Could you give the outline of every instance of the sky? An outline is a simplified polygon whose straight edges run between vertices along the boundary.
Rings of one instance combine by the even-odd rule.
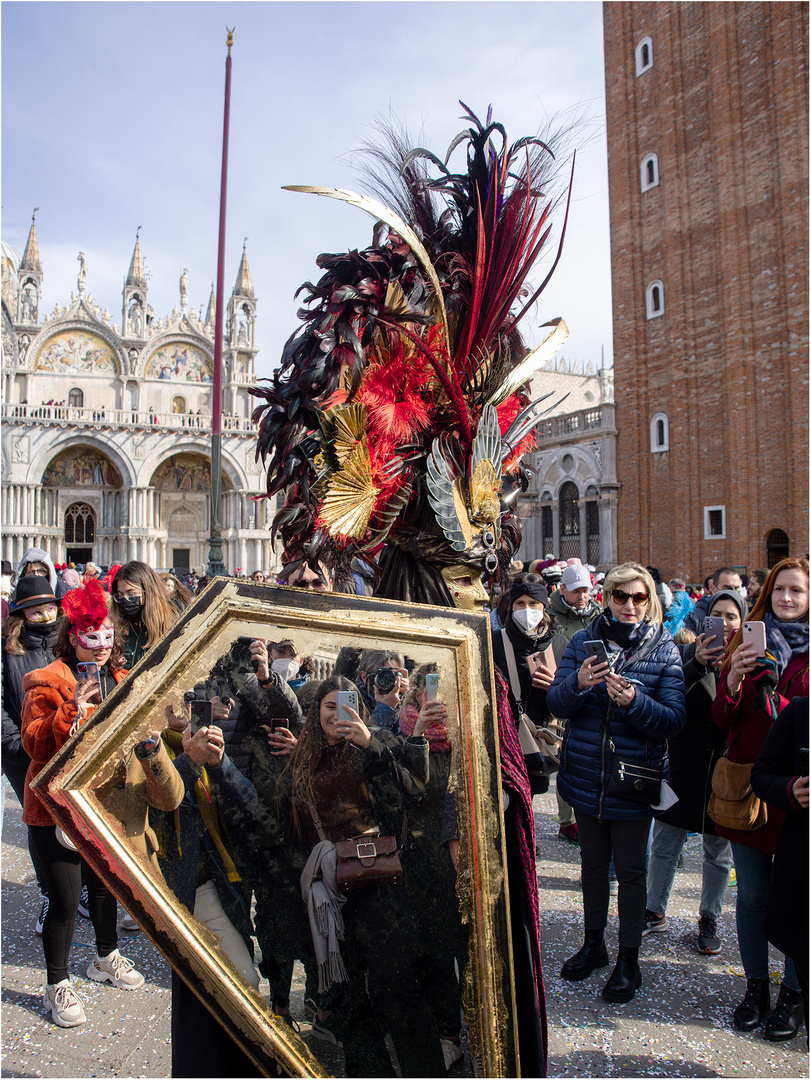
[[[22,253],[34,210],[44,275],[42,312],[67,303],[76,286],[79,250],[87,257],[87,292],[121,324],[122,290],[138,228],[148,279],[148,302],[160,318],[179,303],[179,276],[188,267],[189,305],[204,311],[216,275],[227,26],[233,28],[225,277],[226,295],[234,288],[244,238],[257,305],[257,376],[271,374],[286,339],[298,327],[296,289],[319,276],[317,255],[368,246],[373,220],[357,209],[324,198],[281,190],[286,183],[360,189],[357,151],[383,116],[404,123],[414,140],[440,156],[463,127],[459,98],[483,119],[490,104],[512,140],[550,128],[571,128],[557,159],[566,180],[577,149],[572,202],[563,254],[555,275],[523,327],[530,346],[542,339],[541,323],[561,315],[571,334],[560,355],[574,361],[611,364],[611,292],[601,4],[590,0],[503,2],[297,2],[31,2],[4,0],[2,9],[2,238]],[[539,283],[545,273],[543,257],[531,280]],[[559,205],[553,232],[558,237],[564,211]]]

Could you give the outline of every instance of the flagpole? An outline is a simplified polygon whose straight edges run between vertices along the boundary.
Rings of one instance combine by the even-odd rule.
[[[221,470],[222,433],[221,428],[222,400],[222,360],[224,297],[224,273],[228,152],[230,109],[231,49],[233,42],[233,28],[227,31],[227,56],[225,66],[225,91],[218,250],[212,406],[211,494],[208,576],[225,576],[226,572],[222,554]]]

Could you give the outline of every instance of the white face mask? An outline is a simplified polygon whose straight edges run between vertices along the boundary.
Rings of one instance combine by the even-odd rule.
[[[278,674],[283,680],[288,681],[295,679],[299,672],[300,668],[300,664],[293,659],[287,658],[281,658],[273,661],[271,667],[271,671]]]
[[[524,608],[513,611],[513,619],[524,632],[530,632],[536,628],[542,620],[544,612],[543,608]]]

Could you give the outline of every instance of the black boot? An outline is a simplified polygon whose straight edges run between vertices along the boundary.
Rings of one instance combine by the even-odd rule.
[[[743,1000],[736,1009],[733,1015],[733,1024],[736,1029],[744,1031],[752,1030],[758,1027],[770,1007],[770,1001],[769,978],[762,979],[748,979],[746,993]]]
[[[788,1041],[796,1035],[803,1020],[803,1005],[801,992],[781,984],[778,998],[774,1010],[766,1021],[764,1032],[764,1038],[769,1041],[776,1042]]]
[[[641,984],[641,973],[638,962],[639,948],[620,945],[618,951],[618,956],[616,965],[609,980],[603,989],[602,995],[607,1001],[623,1003],[630,1001]]]
[[[584,944],[581,949],[564,963],[561,972],[561,977],[570,981],[579,981],[588,977],[596,968],[605,967],[609,962],[604,940],[604,930],[586,930],[584,936]]]

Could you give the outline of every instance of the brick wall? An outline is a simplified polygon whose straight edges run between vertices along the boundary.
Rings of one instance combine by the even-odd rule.
[[[766,566],[766,537],[773,528],[787,532],[792,555],[808,553],[808,9],[805,3],[610,3],[604,4],[604,24],[613,288],[615,399],[617,404],[618,546],[619,556],[657,564],[666,576],[679,572],[696,581],[719,565]],[[726,539],[704,539],[704,506],[726,505]],[[670,420],[670,451],[650,453],[650,419],[662,411]],[[664,316],[646,320],[645,287],[656,278],[664,283]],[[658,154],[659,185],[642,193],[639,163],[648,153]],[[652,40],[653,66],[637,77],[634,50],[645,36]]]

